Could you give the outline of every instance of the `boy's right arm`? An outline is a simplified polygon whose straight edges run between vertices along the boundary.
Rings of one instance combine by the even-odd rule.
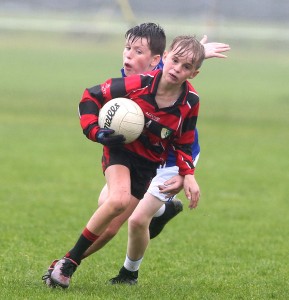
[[[122,78],[113,78],[109,79],[103,83],[95,86],[84,91],[82,98],[79,105],[79,111],[80,123],[84,133],[87,138],[95,142],[99,142],[104,144],[106,137],[112,133],[106,132],[98,137],[98,133],[100,129],[98,123],[99,111],[105,103],[112,99],[120,97],[128,97],[130,93],[141,88],[145,87],[152,78],[151,76],[145,76],[136,75]]]
[[[92,96],[88,89],[86,89],[83,94],[81,101],[80,101],[78,110],[79,112],[80,124],[83,130],[83,132],[86,136],[89,139],[95,142],[97,141],[97,134],[100,128],[98,124],[98,120],[99,112],[102,106],[100,99],[102,97],[97,98]],[[96,85],[95,90],[99,90],[101,86],[97,86]]]
[[[106,146],[114,146],[123,143],[125,139],[123,135],[112,135],[114,132],[114,130],[102,128],[98,125],[99,112],[102,106],[108,101],[112,99],[109,81],[105,83],[85,90],[79,105],[79,111],[80,123],[84,133],[88,139],[102,144]]]

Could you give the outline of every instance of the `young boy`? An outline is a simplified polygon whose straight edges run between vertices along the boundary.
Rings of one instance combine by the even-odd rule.
[[[166,39],[164,31],[159,25],[152,23],[143,23],[128,30],[125,35],[126,41],[123,53],[123,67],[121,71],[124,77],[157,69],[161,69],[163,65],[161,60],[165,47]],[[161,185],[163,182],[163,178],[169,178],[179,172],[175,164],[174,154],[171,154],[166,162],[166,168],[158,169],[158,175],[153,179],[152,184],[156,193],[155,196],[162,199],[165,195],[172,196],[171,191],[175,194],[182,188],[183,178],[180,176],[174,176],[172,180],[167,181],[168,186],[164,190],[167,194],[161,193],[156,188],[161,177]],[[108,227],[94,243],[83,253],[83,258],[88,256],[102,248],[107,243],[116,235],[119,229],[132,213],[139,201],[137,200],[130,202],[128,207],[125,212],[114,218]],[[182,205],[179,201],[172,202],[166,202],[157,214],[164,213],[158,218],[153,218],[150,227],[151,230],[150,235],[152,239],[159,233],[166,223],[182,209]],[[222,58],[226,56],[221,53],[229,50],[229,46],[221,43],[206,43],[207,37],[205,36],[201,42],[204,43],[206,58],[217,57]],[[53,287],[50,276],[55,264],[59,260],[55,260],[49,268],[46,274],[42,278],[47,285]],[[197,134],[195,134],[195,141],[192,147],[194,163],[196,163],[199,152],[199,147],[197,139]],[[99,205],[102,205],[107,197],[107,186],[105,186],[100,194]]]
[[[194,176],[194,167],[191,152],[191,145],[194,141],[194,132],[197,120],[199,107],[199,98],[195,90],[187,80],[196,76],[205,56],[204,48],[194,37],[183,36],[175,40],[168,55],[164,56],[165,62],[163,71],[159,70],[153,71],[145,75],[136,75],[124,78],[110,79],[104,83],[86,90],[80,103],[79,108],[81,125],[86,136],[93,141],[98,142],[104,145],[102,163],[108,191],[108,198],[96,211],[90,219],[74,247],[60,260],[55,265],[51,275],[53,283],[64,288],[69,287],[70,279],[79,264],[84,253],[89,247],[105,230],[113,219],[126,210],[130,202],[142,199],[146,191],[146,187],[155,175],[158,165],[164,162],[168,148],[172,146],[176,156],[176,160],[180,175],[184,177],[184,190],[192,208],[196,208],[200,195],[198,186]],[[118,97],[127,97],[138,103],[144,112],[146,125],[142,134],[137,140],[129,144],[123,144],[125,138],[121,135],[111,136],[113,130],[103,129],[98,126],[98,112],[107,101]],[[162,133],[164,128],[167,133],[165,137]]]
[[[123,53],[123,67],[121,72],[124,77],[147,72],[158,69],[162,69],[163,65],[161,58],[165,50],[166,38],[164,31],[160,26],[154,23],[143,23],[128,30],[125,35],[126,41]],[[171,197],[179,192],[182,188],[183,180],[182,176],[177,176],[178,172],[176,165],[175,156],[171,150],[163,168],[157,170],[157,176],[152,180],[151,187],[154,187],[154,195],[159,198],[167,197]],[[150,223],[150,238],[156,237],[164,227],[167,222],[175,216],[183,209],[182,204],[178,199],[171,201],[165,202],[156,215]],[[125,213],[115,218],[106,231],[85,253],[84,257],[88,256],[102,248],[105,244],[115,236],[121,226],[127,219],[138,203],[130,203],[130,208]],[[207,43],[207,35],[201,41],[205,49],[205,58],[211,58],[216,57],[223,58],[227,57],[222,52],[230,51],[229,45],[221,43]],[[200,147],[198,141],[198,133],[196,128],[195,133],[195,140],[192,146],[192,154],[194,161],[196,166],[200,152]],[[99,202],[100,206],[105,201],[107,194],[107,185],[102,190]],[[160,190],[157,186],[162,185]],[[164,186],[164,180],[166,185]]]
[[[128,240],[127,253],[124,265],[120,270],[118,275],[110,280],[111,284],[123,283],[132,285],[137,283],[138,277],[138,270],[149,242],[149,225],[152,218],[163,204],[164,199],[159,199],[155,197],[148,191],[138,205],[130,217],[128,224]],[[174,102],[176,97],[167,96],[168,93],[170,96],[175,89],[169,84],[180,83],[180,78],[185,79],[193,79],[197,74],[200,67],[200,62],[197,58],[198,49],[198,43],[193,37],[187,36],[180,36],[175,38],[170,47],[169,52],[165,54],[163,58],[164,62],[163,74],[156,92],[155,97],[158,107],[162,106],[166,108],[179,105],[180,98]],[[196,208],[200,195],[197,184],[189,184],[188,186],[186,181],[193,175],[186,175],[184,181],[184,188],[186,195],[190,201],[189,208]],[[176,84],[176,86],[181,87],[184,93],[186,89],[185,85]],[[187,186],[194,191],[192,195],[188,193]],[[189,122],[195,122],[191,118]],[[185,135],[189,132],[180,133]],[[180,175],[182,175],[182,170],[180,169]],[[192,89],[191,93],[196,93]],[[162,82],[165,86],[163,89]],[[185,147],[191,146],[187,144]],[[189,117],[194,119],[194,116]],[[174,100],[170,102],[173,98]]]
[[[128,30],[125,35],[126,41],[125,47],[123,53],[123,67],[121,71],[123,77],[142,73],[157,69],[162,69],[163,65],[161,58],[165,49],[166,39],[164,31],[160,26],[154,23],[143,23]],[[172,177],[172,179],[166,182],[166,187],[162,186],[162,190],[156,190],[156,196],[164,196],[171,197],[179,192],[182,187],[183,178],[175,175],[179,172],[175,167],[175,157],[171,150],[163,168],[158,170],[158,175],[152,180],[152,186],[157,186],[164,183],[164,179],[168,179]],[[156,237],[161,231],[167,222],[182,210],[182,203],[177,199],[165,203],[157,213],[158,217],[153,218],[150,227],[150,238]],[[107,230],[84,254],[85,257],[97,251],[107,243],[111,239],[115,236],[121,226],[127,219],[134,208],[132,202],[130,211],[129,209],[126,215],[118,216]],[[207,35],[201,41],[205,49],[205,58],[211,58],[216,57],[223,58],[227,57],[222,52],[230,51],[229,45],[221,43],[207,43]],[[192,146],[192,155],[196,165],[200,152],[200,147],[198,141],[198,133],[195,129],[195,140]],[[105,201],[108,187],[104,186],[99,202],[101,204]]]

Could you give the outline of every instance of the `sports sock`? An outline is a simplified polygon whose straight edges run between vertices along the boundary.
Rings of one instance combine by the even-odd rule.
[[[154,215],[153,217],[161,217],[159,216],[163,215],[163,212],[164,214],[166,207],[164,203],[160,208]]]
[[[72,259],[73,260],[78,264],[80,264],[83,253],[88,249],[99,236],[96,235],[91,232],[86,228],[85,228],[79,238],[75,245],[65,256]]]
[[[158,221],[160,222],[161,221],[167,221],[173,217],[176,213],[175,212],[175,208],[173,203],[171,202],[166,202],[164,205],[164,210],[163,214],[158,217]]]
[[[152,239],[159,235],[159,234],[163,229],[166,224],[183,209],[182,205],[178,207],[176,207],[173,201],[169,201],[165,203],[165,210],[163,214],[161,216],[157,217],[153,217],[150,223],[149,227],[150,239]]]
[[[133,272],[138,270],[143,259],[143,257],[138,260],[135,261],[131,260],[126,254],[126,258],[124,263],[124,267],[129,271]]]

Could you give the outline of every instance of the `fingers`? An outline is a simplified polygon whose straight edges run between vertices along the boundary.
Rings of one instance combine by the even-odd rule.
[[[109,135],[114,133],[115,131],[113,129],[105,128],[100,128],[99,131],[99,133],[101,133],[105,135]]]
[[[171,188],[173,187],[169,187],[164,185],[160,185],[158,186],[160,193],[167,195],[165,197],[165,198],[169,198],[176,195],[179,191],[176,189]]]
[[[197,207],[200,197],[200,191],[190,192],[190,190],[187,194],[186,192],[186,197],[187,197],[189,201],[190,199],[189,208],[192,209],[193,209]]]
[[[166,185],[158,185],[158,187],[160,191],[161,192],[167,188]]]
[[[174,177],[172,178],[171,178],[167,180],[163,183],[164,186],[168,186],[173,184],[176,183],[176,179]]]
[[[216,52],[214,56],[214,57],[219,58],[227,58],[227,56],[223,54],[219,53]]]
[[[158,187],[160,192],[166,194],[175,195],[179,193],[181,190],[183,188],[177,185],[172,185],[168,186],[164,185],[159,185]]]
[[[204,35],[202,39],[200,41],[201,44],[205,44],[206,43],[208,38],[207,39],[207,35]]]
[[[227,56],[222,53],[229,51],[230,50],[230,46],[226,44],[221,43],[217,43],[213,42],[215,43],[208,43],[204,44],[205,52],[205,57],[208,58],[226,58]]]
[[[230,50],[230,47],[221,46],[219,47],[215,47],[214,52],[218,53],[222,52],[226,52]]]
[[[199,201],[199,197],[197,198],[193,198],[190,200],[189,207],[191,209],[195,209],[197,206]]]

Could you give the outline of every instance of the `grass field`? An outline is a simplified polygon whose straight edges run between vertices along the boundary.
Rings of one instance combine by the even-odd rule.
[[[81,132],[76,109],[83,90],[110,77],[120,76],[122,41],[80,39],[76,36],[2,34],[0,40],[0,65],[1,69],[0,92],[0,131],[1,139],[0,162],[0,221],[1,227],[0,250],[0,299],[249,299],[288,299],[289,287],[288,253],[289,249],[289,185],[289,85],[289,54],[279,49],[233,45],[229,59],[206,61],[194,83],[201,96],[201,109],[198,125],[202,150],[197,172],[197,176],[202,192],[201,203],[196,211],[186,209],[167,226],[162,235],[151,242],[142,265],[138,286],[109,286],[105,282],[117,273],[123,262],[126,249],[126,225],[116,238],[97,254],[84,261],[77,271],[68,290],[49,290],[41,283],[41,277],[52,260],[60,257],[71,248],[97,205],[97,198],[104,181],[100,167],[101,146],[88,141]],[[186,207],[186,199],[181,195]]]

